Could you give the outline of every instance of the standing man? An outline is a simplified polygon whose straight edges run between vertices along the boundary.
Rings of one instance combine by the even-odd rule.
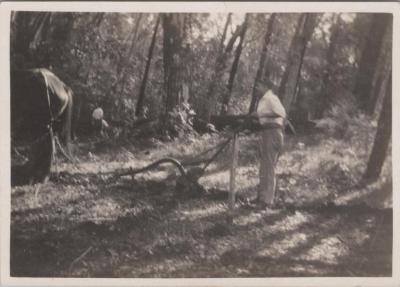
[[[276,185],[276,176],[275,171],[278,159],[283,147],[284,139],[284,130],[286,118],[286,112],[281,102],[270,87],[266,87],[261,84],[258,88],[263,90],[263,95],[259,101],[258,108],[254,115],[255,115],[259,124],[264,128],[260,133],[260,149],[261,155],[259,175],[260,177],[260,182],[258,190],[258,195],[255,201],[258,206],[262,208],[273,205]]]

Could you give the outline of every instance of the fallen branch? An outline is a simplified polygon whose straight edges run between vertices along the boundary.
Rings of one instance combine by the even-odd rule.
[[[81,260],[91,251],[92,247],[91,245],[89,248],[84,251],[81,255],[72,261],[69,267],[69,273],[71,276],[72,269],[74,265],[75,264]]]

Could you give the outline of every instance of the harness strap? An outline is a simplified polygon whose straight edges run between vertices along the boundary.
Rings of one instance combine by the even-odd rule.
[[[216,158],[228,145],[233,138],[234,137],[230,137],[225,142],[224,141],[214,155],[209,159],[207,161],[204,165],[202,169],[203,174],[207,168]]]

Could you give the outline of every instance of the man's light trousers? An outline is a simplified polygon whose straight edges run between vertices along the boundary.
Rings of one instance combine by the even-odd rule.
[[[262,203],[272,204],[274,199],[276,184],[276,178],[275,171],[278,159],[283,147],[284,137],[282,128],[274,128],[272,129],[267,129],[261,132],[260,147],[260,151],[261,155],[259,175],[260,177],[260,183],[258,193],[258,198]]]

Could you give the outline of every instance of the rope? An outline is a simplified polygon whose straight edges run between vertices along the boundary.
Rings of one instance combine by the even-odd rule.
[[[226,147],[231,141],[234,138],[232,137],[229,138],[224,142],[214,155],[207,161],[202,169],[202,173],[204,173],[206,169],[217,157]]]
[[[62,154],[66,159],[75,164],[78,162],[72,157],[68,154],[62,146],[58,138],[58,136],[53,137],[55,138],[55,142],[60,150]]]
[[[52,126],[55,120],[52,112],[50,98],[48,86],[48,81],[46,75],[42,72],[44,71],[40,70],[40,73],[44,79],[45,83],[47,99],[49,110],[50,120],[49,125],[49,129],[52,129]]]
[[[196,155],[194,158],[198,158],[214,150],[216,150],[225,145],[226,143],[226,141],[221,141],[216,145]],[[214,155],[210,158],[200,159],[192,161],[186,161],[182,163],[184,166],[188,166],[199,165],[205,163],[207,163]],[[229,138],[228,141],[230,140]]]

